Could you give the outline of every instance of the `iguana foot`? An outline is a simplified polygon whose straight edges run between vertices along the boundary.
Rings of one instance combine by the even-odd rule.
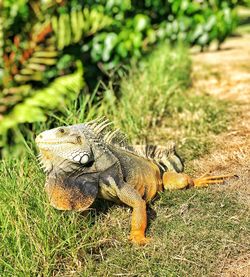
[[[194,179],[193,182],[195,187],[206,187],[211,184],[219,184],[224,182],[224,180],[233,177],[235,177],[235,175],[231,174],[216,176],[207,176],[207,174],[206,174],[202,176],[202,177]]]
[[[149,243],[152,239],[144,236],[144,235],[135,234],[131,234],[129,237],[129,240],[136,244],[141,245],[145,245]]]
[[[232,174],[217,176],[207,176],[207,174],[206,174],[199,178],[193,179],[189,176],[188,175],[183,173],[169,172],[165,172],[163,175],[163,184],[165,189],[171,190],[175,190],[187,188],[192,186],[197,187],[206,187],[211,184],[216,184],[223,183],[225,179],[230,178],[236,176]]]

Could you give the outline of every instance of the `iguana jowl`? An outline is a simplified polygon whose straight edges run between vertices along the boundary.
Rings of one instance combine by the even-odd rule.
[[[130,239],[135,243],[144,244],[149,240],[145,236],[145,232],[147,224],[146,207],[146,203],[153,199],[158,192],[164,189],[172,190],[177,189],[181,189],[192,186],[199,187],[205,186],[212,183],[221,183],[226,176],[214,176],[198,178],[194,180],[184,173],[178,173],[183,171],[183,165],[172,144],[165,147],[161,146],[126,146],[122,145],[116,141],[116,132],[104,132],[111,123],[107,120],[97,120],[91,122],[64,127],[55,128],[43,132],[35,138],[40,152],[41,162],[47,175],[45,189],[48,195],[51,205],[60,210],[75,210],[82,211],[87,209],[94,201],[98,197],[117,202],[124,203],[133,208]]]

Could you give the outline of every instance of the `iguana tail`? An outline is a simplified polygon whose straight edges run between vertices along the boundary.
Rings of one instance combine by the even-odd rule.
[[[175,149],[175,145],[172,141],[165,146],[147,145],[137,145],[133,146],[133,151],[139,155],[150,159],[156,163],[159,167],[162,173],[162,177],[163,183],[164,188],[168,190],[175,190],[187,188],[191,187],[195,187],[199,188],[202,187],[206,187],[211,184],[216,184],[223,183],[225,179],[227,179],[236,176],[232,174],[216,176],[209,176],[206,174],[198,178],[193,179],[188,174],[182,173],[184,170],[184,166],[182,161]]]

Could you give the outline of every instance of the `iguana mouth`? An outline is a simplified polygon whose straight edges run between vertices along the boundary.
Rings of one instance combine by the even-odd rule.
[[[38,147],[39,151],[52,151],[54,149],[65,149],[71,147],[70,145],[75,144],[77,144],[73,142],[53,141],[36,141],[36,143]]]
[[[61,141],[61,142],[57,140],[58,141],[42,141],[36,140],[36,143],[40,145],[41,144],[46,144],[44,145],[49,144],[54,144],[52,145],[62,144],[76,144],[76,143],[72,141],[73,142],[66,141],[68,142],[64,141]]]
[[[41,145],[49,145],[54,144],[52,145],[63,144],[75,144],[76,142],[72,139],[63,138],[57,137],[51,138],[50,136],[49,140],[47,135],[43,135],[43,133],[37,136],[35,140],[36,144]]]
[[[43,146],[49,145],[53,145],[57,146],[55,145],[68,144],[77,144],[77,142],[73,140],[71,141],[59,140],[61,139],[49,140],[48,141],[44,140],[39,135],[35,140],[36,143],[39,147],[45,145]]]

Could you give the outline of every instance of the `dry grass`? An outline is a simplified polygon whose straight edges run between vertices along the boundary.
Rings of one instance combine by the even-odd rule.
[[[250,124],[250,73],[248,61],[250,60],[250,35],[244,35],[241,39],[235,38],[228,41],[221,52],[215,52],[199,54],[194,56],[195,66],[194,71],[195,87],[199,90],[204,90],[211,95],[219,99],[224,99],[232,101],[231,108],[233,112],[238,114],[236,120],[230,124],[228,131],[226,133],[213,137],[214,141],[214,151],[207,155],[190,163],[189,166],[196,169],[196,175],[206,172],[212,172],[216,174],[220,174],[231,173],[236,174],[238,178],[231,179],[226,186],[217,187],[213,190],[222,192],[228,195],[236,195],[239,202],[243,203],[250,208]],[[250,275],[250,256],[246,252],[239,253],[236,257],[230,259],[227,257],[222,261],[218,271],[220,276],[239,276],[241,277]],[[201,59],[204,62],[200,63]]]
[[[198,160],[194,161],[191,167],[196,168],[198,173],[211,171],[217,173],[233,173],[239,176],[238,180],[232,180],[228,187],[231,190],[236,190],[242,199],[250,205],[250,149],[250,71],[246,69],[247,64],[246,61],[250,60],[250,36],[246,35],[241,39],[232,39],[223,47],[227,50],[221,52],[205,53],[194,56],[195,65],[194,72],[196,72],[194,85],[198,90],[205,89],[211,95],[218,98],[233,101],[231,105],[231,111],[238,114],[234,122],[230,124],[227,132],[218,136],[213,137],[215,148],[214,152]],[[204,70],[200,70],[202,66],[206,68],[205,73],[208,77],[204,79]],[[202,60],[202,63],[198,63],[198,61]],[[215,74],[208,74],[212,72]]]
[[[221,276],[224,277],[245,277],[250,276],[250,254],[246,254],[239,257],[236,259],[227,260],[225,264],[221,269]]]

